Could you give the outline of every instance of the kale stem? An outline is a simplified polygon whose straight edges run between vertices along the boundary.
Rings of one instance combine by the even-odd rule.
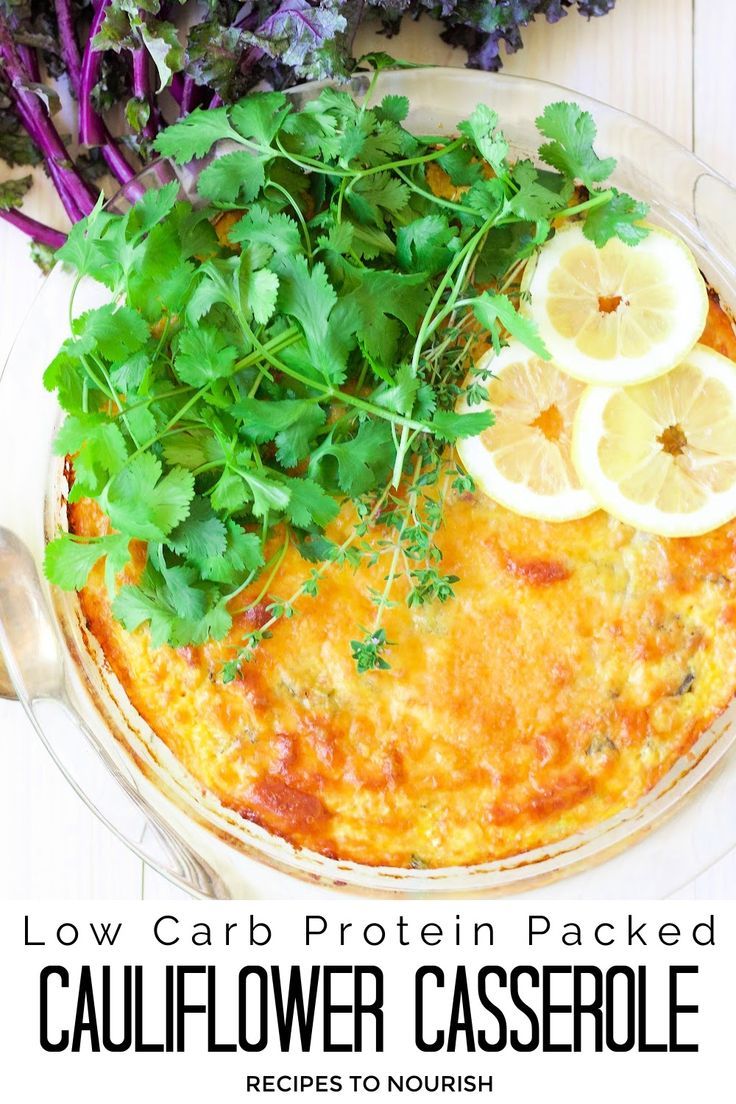
[[[149,140],[155,138],[159,128],[157,116],[157,109],[151,89],[148,51],[144,45],[131,50],[132,72],[132,83],[133,95],[139,100],[147,104],[149,113],[148,119],[141,131],[142,136]]]
[[[61,247],[66,240],[66,235],[34,219],[15,208],[0,210],[0,217],[36,241],[55,250]]]

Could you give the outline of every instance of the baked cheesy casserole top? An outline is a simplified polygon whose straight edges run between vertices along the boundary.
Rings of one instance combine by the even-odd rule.
[[[229,639],[198,647],[151,647],[148,631],[128,632],[113,618],[100,565],[81,594],[84,616],[137,710],[195,778],[227,806],[293,842],[331,857],[399,867],[465,865],[496,859],[558,840],[630,806],[666,773],[727,705],[736,688],[736,522],[700,537],[669,540],[634,531],[601,511],[568,523],[544,523],[514,515],[481,494],[450,493],[439,538],[446,570],[462,579],[453,602],[411,609],[398,605],[384,616],[388,638],[401,640],[389,670],[358,674],[350,657],[350,640],[371,615],[368,588],[381,586],[385,568],[334,566],[298,617],[280,621],[235,682],[224,686],[215,676],[247,626],[268,618],[264,605],[237,619]],[[727,316],[713,300],[703,341],[736,359],[736,341]],[[97,533],[105,523],[96,505],[84,500],[69,507],[75,533]],[[283,562],[283,591],[304,577],[307,564],[291,549]],[[335,536],[350,522],[342,516],[334,524]]]

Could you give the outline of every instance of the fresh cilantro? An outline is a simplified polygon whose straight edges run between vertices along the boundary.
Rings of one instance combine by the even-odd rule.
[[[471,140],[481,158],[487,162],[498,176],[503,176],[507,170],[506,160],[509,152],[509,146],[503,134],[498,130],[499,120],[497,113],[485,104],[479,104],[474,110],[468,120],[460,123],[458,127],[459,132]]]
[[[114,534],[96,538],[82,539],[66,533],[48,544],[45,551],[44,571],[49,581],[65,590],[81,590],[87,582],[90,573],[97,563],[104,558],[111,562],[114,571],[121,571],[129,560],[128,538],[121,534]]]
[[[187,516],[194,493],[194,483],[192,474],[181,468],[172,468],[163,476],[161,463],[151,452],[145,452],[131,460],[104,488],[99,497],[114,527],[133,537],[143,540],[161,541]]]
[[[470,490],[473,481],[455,466],[449,446],[494,424],[491,409],[458,413],[458,400],[478,407],[487,394],[485,377],[466,377],[480,335],[497,349],[512,337],[543,358],[549,355],[524,306],[518,281],[525,262],[564,218],[580,218],[585,234],[599,246],[615,236],[634,246],[645,232],[643,205],[612,188],[598,188],[614,166],[594,151],[595,123],[574,104],[552,104],[539,120],[545,169],[528,160],[513,161],[495,111],[481,104],[459,128],[459,137],[411,135],[404,125],[410,104],[399,95],[357,105],[346,92],[328,86],[299,109],[281,92],[253,93],[231,107],[193,110],[159,134],[154,148],[178,164],[209,157],[198,176],[199,204],[180,201],[177,182],[149,190],[121,216],[96,208],[72,229],[58,256],[64,263],[109,288],[111,302],[78,316],[43,378],[67,413],[54,447],[73,464],[70,499],[94,498],[111,530],[100,538],[62,533],[46,549],[46,575],[60,587],[78,590],[101,561],[115,617],[132,633],[146,626],[154,645],[178,646],[227,637],[232,649],[220,676],[230,682],[301,602],[317,595],[324,574],[340,566],[386,565],[380,592],[357,578],[376,614],[351,646],[359,672],[387,670],[391,646],[383,618],[400,600],[412,607],[451,600],[461,580],[443,570],[440,540],[445,489]],[[144,20],[113,3],[102,31],[122,49],[135,48]],[[167,80],[177,47],[154,11],[145,23],[161,80]],[[303,557],[305,571],[292,594],[275,599],[281,565],[292,547]],[[233,629],[233,614],[267,600],[267,622],[245,632]],[[284,34],[307,9],[304,0],[290,0]],[[313,43],[301,33],[291,44],[309,66]],[[145,566],[128,559],[132,540],[145,543]],[[449,178],[454,191],[437,187],[431,163]],[[20,181],[0,201],[14,203],[26,185]],[[229,50],[238,45],[213,35],[207,40]],[[192,60],[199,73],[207,62],[201,53]],[[350,503],[334,530],[330,528],[346,500]]]
[[[237,356],[237,349],[228,342],[228,335],[213,327],[200,326],[195,329],[188,330],[182,333],[178,341],[174,365],[177,376],[184,382],[196,387],[200,387],[208,382],[231,375]]]
[[[486,292],[473,301],[473,310],[477,319],[490,334],[495,349],[499,350],[502,335],[500,328],[524,344],[543,359],[550,359],[550,354],[538,333],[536,325],[533,321],[520,313],[507,295]]]
[[[647,205],[636,201],[630,196],[613,190],[613,194],[607,202],[589,210],[586,216],[583,228],[583,233],[601,249],[614,235],[630,245],[635,245],[647,235],[648,231],[642,222],[647,212]]]
[[[398,229],[396,237],[396,258],[401,268],[408,272],[418,272],[434,275],[445,270],[460,244],[460,240],[457,229],[444,214],[432,214],[415,220]]]
[[[575,103],[559,102],[548,105],[541,116],[535,122],[542,135],[551,140],[540,147],[539,154],[543,160],[568,178],[581,180],[589,188],[610,177],[616,161],[612,158],[600,159],[593,147],[597,132],[595,122],[589,113],[580,109]]]
[[[228,110],[223,107],[206,110],[199,108],[177,122],[175,126],[167,128],[158,135],[154,144],[156,151],[165,157],[169,157],[179,164],[184,164],[194,159],[203,158],[219,140],[239,137],[230,124]]]
[[[247,151],[236,151],[217,158],[203,170],[199,177],[198,188],[200,195],[222,207],[239,207],[253,200],[260,192],[265,181],[264,161]]]

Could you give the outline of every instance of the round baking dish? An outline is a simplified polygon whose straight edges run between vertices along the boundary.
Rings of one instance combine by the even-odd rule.
[[[70,274],[57,265],[30,310],[0,380],[0,461],[5,480],[0,510],[0,643],[13,687],[41,739],[79,795],[135,851],[191,893],[216,897],[314,896],[340,892],[394,897],[503,895],[514,892],[583,896],[665,896],[708,867],[736,843],[736,822],[732,814],[736,792],[736,707],[732,706],[663,780],[632,809],[555,845],[484,865],[436,870],[397,870],[332,860],[293,846],[235,815],[195,783],[133,709],[84,623],[75,597],[53,593],[38,574],[45,541],[64,518],[64,484],[62,467],[51,456],[51,440],[60,415],[53,396],[44,391],[41,373],[66,335]],[[480,101],[496,108],[515,155],[530,156],[539,142],[533,121],[550,101],[572,98],[595,115],[601,149],[618,159],[613,183],[649,203],[653,219],[686,239],[710,283],[728,304],[736,304],[736,190],[682,147],[637,119],[552,84],[454,69],[424,69],[381,74],[376,94],[405,94],[411,103],[409,126],[422,133],[447,132]],[[128,197],[171,177],[173,167],[161,162],[128,185]],[[91,283],[81,286],[75,306],[80,310],[106,300],[106,290]],[[314,97],[324,85],[312,83],[291,92],[298,101]],[[365,91],[368,78],[358,75],[349,87],[357,98]],[[193,174],[177,173],[185,195],[193,192]]]

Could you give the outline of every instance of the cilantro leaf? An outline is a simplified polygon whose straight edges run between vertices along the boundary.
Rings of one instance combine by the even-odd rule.
[[[112,480],[99,496],[114,528],[142,540],[162,541],[187,516],[194,493],[194,480],[191,473],[181,468],[173,468],[163,477],[161,463],[151,452],[145,452],[132,459]]]
[[[298,226],[293,219],[285,214],[271,212],[261,204],[253,204],[249,209],[235,224],[229,232],[229,240],[234,243],[264,244],[277,253],[296,254],[301,246],[301,239]]]
[[[396,258],[401,268],[408,272],[421,272],[432,275],[446,270],[449,263],[460,244],[457,229],[451,225],[445,215],[433,214],[415,220],[398,229],[396,237]]]
[[[309,467],[310,475],[331,484],[336,483],[340,490],[352,497],[360,496],[372,489],[388,472],[391,462],[389,447],[391,439],[390,429],[386,423],[372,421],[362,423],[354,437],[340,442],[330,437],[313,453]]]
[[[282,512],[287,510],[290,500],[290,493],[283,480],[274,478],[263,472],[253,471],[241,472],[241,477],[245,482],[252,497],[252,510],[255,517],[262,518],[272,511]]]
[[[198,179],[197,188],[200,195],[223,207],[231,206],[236,207],[242,206],[253,200],[261,190],[265,181],[264,160],[245,150],[238,150],[218,157],[202,171]]]
[[[113,602],[113,613],[129,632],[134,632],[147,622],[154,647],[166,644],[175,647],[190,643],[199,644],[210,638],[222,638],[229,630],[232,620],[218,591],[198,584],[196,572],[192,568],[177,566],[168,568],[154,545],[154,555],[158,568],[149,560],[138,584],[129,584],[121,587]]]
[[[85,219],[75,223],[70,229],[66,241],[57,252],[57,257],[77,270],[78,274],[91,276],[108,286],[112,286],[116,266],[110,255],[110,251],[104,247],[102,240],[114,216],[102,210],[105,195],[100,194],[99,199],[91,213]]]
[[[229,343],[227,335],[211,326],[199,326],[198,328],[187,330],[180,335],[174,362],[176,373],[182,381],[196,387],[200,387],[209,382],[232,375],[238,354],[236,348]]]
[[[411,412],[420,387],[420,382],[409,365],[403,365],[398,371],[394,380],[372,396],[374,402],[400,414],[408,416]]]
[[[506,189],[502,181],[498,178],[477,180],[467,192],[464,197],[464,205],[472,208],[485,219],[494,218],[500,215],[504,208],[511,205],[506,195]]]
[[[347,193],[348,202],[356,217],[360,222],[377,225],[381,230],[385,227],[386,216],[397,216],[408,204],[410,193],[408,185],[385,172],[379,172],[370,175],[359,177],[356,183]]]
[[[287,511],[293,525],[305,529],[313,525],[323,528],[336,517],[339,509],[338,503],[316,481],[306,478],[287,478],[285,482],[289,492]]]
[[[516,338],[539,356],[546,360],[550,359],[550,354],[538,333],[536,325],[531,319],[520,314],[506,295],[486,292],[474,300],[472,306],[476,318],[490,333],[494,347],[498,351],[500,344],[499,323],[511,336]]]
[[[352,326],[367,353],[384,367],[392,364],[396,355],[401,330],[392,319],[400,321],[408,332],[414,336],[429,299],[425,273],[402,274],[382,271],[365,270],[357,288],[344,297],[336,310],[339,318],[343,313],[350,316]]]
[[[590,209],[587,213],[582,232],[600,248],[615,235],[630,246],[634,246],[648,234],[648,228],[640,223],[648,213],[648,205],[636,201],[629,195],[623,194],[614,189],[614,194],[606,203]]]
[[[247,317],[253,316],[260,325],[265,325],[270,319],[275,311],[279,284],[278,276],[272,271],[266,268],[257,268],[252,264],[250,252],[241,254],[238,276],[241,306]]]
[[[47,544],[44,557],[44,574],[49,581],[65,590],[79,590],[84,587],[93,568],[101,559],[106,558],[112,562],[112,569],[116,572],[122,570],[129,560],[129,539],[121,534],[112,534],[96,538],[80,539],[69,533],[65,533]]]
[[[94,496],[100,493],[110,477],[121,469],[127,460],[128,452],[124,436],[117,423],[107,420],[101,415],[80,415],[68,415],[54,440],[54,450],[57,455],[74,457],[74,481],[69,496],[70,501],[74,502],[85,496]]]
[[[113,304],[107,304],[79,316],[74,323],[74,332],[79,338],[79,349],[84,352],[90,352],[96,349],[107,360],[122,360],[137,352],[146,342],[149,336],[148,325],[138,312],[127,306],[117,306]]]
[[[308,454],[310,443],[315,433],[325,423],[326,413],[320,406],[309,400],[295,400],[265,401],[248,397],[232,407],[230,413],[243,421],[242,432],[249,440],[259,443],[275,440],[277,445],[277,459],[286,468],[294,467]]]
[[[482,158],[487,161],[498,175],[504,175],[507,170],[506,160],[509,150],[508,143],[502,134],[498,131],[499,119],[497,113],[486,104],[478,104],[468,119],[458,124],[458,131],[472,142]]]
[[[151,230],[169,214],[177,201],[180,186],[178,181],[174,181],[160,187],[147,189],[141,197],[128,212],[126,220],[126,234],[130,237],[138,238]]]
[[[263,548],[261,540],[257,534],[246,531],[232,520],[228,520],[226,527],[226,544],[222,553],[202,558],[199,563],[203,578],[220,584],[238,584],[250,573],[255,571],[264,564]]]
[[[408,114],[410,105],[407,97],[402,95],[390,94],[383,97],[382,101],[376,109],[376,113],[380,118],[390,120],[396,123],[404,122]]]
[[[194,498],[188,515],[168,536],[166,542],[169,547],[192,562],[199,563],[219,558],[224,554],[227,547],[227,531],[225,525],[216,515],[206,499]]]
[[[555,192],[543,182],[543,174],[529,161],[518,161],[514,167],[512,177],[519,189],[509,202],[509,209],[522,220],[536,221],[551,219],[555,213],[564,207],[572,192],[571,184]]]
[[[291,104],[282,92],[252,92],[230,109],[230,121],[235,130],[244,138],[253,140],[262,146],[270,146],[273,139],[280,129],[284,120],[291,110]]]
[[[493,412],[487,410],[468,413],[458,413],[446,410],[436,412],[431,423],[433,431],[444,440],[453,441],[459,438],[476,436],[494,424]]]
[[[540,147],[539,154],[544,161],[570,178],[582,180],[586,186],[591,187],[609,177],[616,165],[615,158],[600,159],[592,147],[598,131],[592,116],[575,104],[567,102],[558,102],[547,105],[542,115],[537,118],[536,125],[542,135],[551,140]]]
[[[314,367],[325,377],[337,382],[343,378],[349,334],[330,325],[330,315],[337,301],[337,295],[330,282],[323,264],[317,261],[310,270],[306,257],[300,255],[295,257],[285,256],[279,258],[278,270],[280,278],[278,306],[281,311],[298,321],[304,333]]]
[[[195,159],[203,158],[218,141],[225,139],[238,139],[238,135],[229,124],[228,110],[224,107],[209,109],[198,108],[160,132],[153,143],[155,150],[163,156],[171,158],[178,164],[184,164]]]

